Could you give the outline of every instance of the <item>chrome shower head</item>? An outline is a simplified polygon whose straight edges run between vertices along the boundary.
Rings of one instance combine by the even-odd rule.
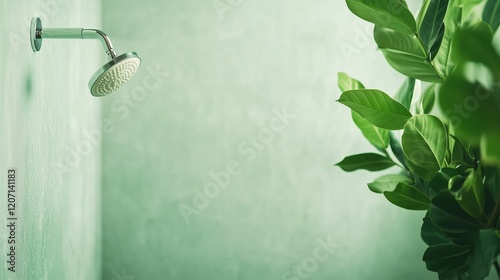
[[[136,72],[140,66],[141,60],[136,52],[128,52],[116,57],[99,69],[91,78],[88,85],[92,95],[98,97],[107,95],[116,90],[128,81]]]
[[[111,60],[99,69],[91,78],[88,85],[92,95],[98,97],[107,95],[116,90],[129,80],[135,74],[139,67],[141,60],[136,52],[130,52],[117,56],[114,50],[110,38],[103,32],[96,29],[70,28],[46,28],[42,29],[42,24],[40,18],[34,17],[31,23],[31,44],[34,52],[40,51],[43,39],[96,39],[100,40],[107,54],[109,55]]]

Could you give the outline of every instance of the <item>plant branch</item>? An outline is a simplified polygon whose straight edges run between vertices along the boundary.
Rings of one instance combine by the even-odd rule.
[[[419,32],[415,32],[414,34],[418,40],[420,49],[424,52],[425,56],[426,59],[435,71],[438,76],[441,80],[441,81],[444,80],[442,73],[437,69],[433,62],[430,58],[426,48],[423,42],[418,33]]]
[[[392,152],[396,158],[401,164],[404,168],[402,169],[406,169],[410,174],[411,172],[406,163],[405,160],[401,146],[398,140],[397,140],[392,132],[390,132],[390,147]]]
[[[425,55],[425,57],[428,61],[428,58],[429,60],[428,53],[425,46],[418,33],[419,32],[414,32],[414,34],[418,40],[420,49],[422,50]]]
[[[396,164],[398,166],[404,170],[406,170],[406,168],[401,165],[396,161],[394,161],[388,152],[387,149],[384,149],[382,150],[383,152],[386,156],[386,157]]]

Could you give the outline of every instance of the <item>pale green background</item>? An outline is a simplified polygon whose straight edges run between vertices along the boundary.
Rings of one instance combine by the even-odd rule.
[[[141,279],[280,279],[291,266],[311,256],[317,245],[316,238],[330,235],[338,246],[328,259],[320,263],[309,279],[398,280],[438,279],[436,275],[427,272],[421,258],[426,246],[418,236],[423,212],[413,213],[390,205],[383,197],[370,192],[365,183],[377,175],[363,172],[347,174],[332,165],[348,154],[375,150],[361,136],[351,121],[349,111],[334,101],[341,95],[336,85],[337,71],[346,71],[369,85],[393,93],[403,78],[388,67],[371,38],[372,27],[350,14],[344,2],[335,0],[301,1],[243,0],[221,20],[211,1],[119,1],[105,0],[103,24],[121,50],[138,50],[143,60],[141,71],[120,93],[104,99],[103,116],[112,120],[116,130],[105,137],[103,145],[103,275],[106,280],[112,279],[114,270]],[[243,170],[187,225],[178,208],[180,203],[190,204],[194,188],[202,189],[211,180],[209,172],[222,170],[230,160],[238,160]],[[250,162],[238,151],[238,145],[268,126],[274,110],[284,108],[297,116]],[[130,102],[134,107],[126,118],[112,106],[125,105],[125,98],[149,76],[145,68],[158,66],[171,74],[157,90],[150,91],[144,101]],[[358,50],[348,58],[340,50],[348,45]]]

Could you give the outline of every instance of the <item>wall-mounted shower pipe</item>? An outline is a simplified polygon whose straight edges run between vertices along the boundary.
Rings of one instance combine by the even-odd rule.
[[[42,23],[39,17],[34,17],[31,22],[30,35],[31,46],[34,52],[40,51],[42,45],[43,39],[96,39],[100,40],[106,52],[110,57],[110,61],[96,71],[89,81],[88,85],[92,95],[97,96],[104,96],[116,90],[128,81],[136,72],[141,64],[141,60],[136,52],[128,52],[117,56],[114,50],[110,38],[103,32],[96,29],[70,28],[42,28]]]
[[[100,40],[107,54],[113,59],[116,57],[116,53],[113,48],[110,38],[103,32],[99,30],[95,29],[71,28],[44,28],[44,29],[36,31],[35,35],[35,39],[91,39],[95,39]]]

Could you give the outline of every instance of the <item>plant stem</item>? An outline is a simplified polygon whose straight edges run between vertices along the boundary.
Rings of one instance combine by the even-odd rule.
[[[423,42],[418,33],[419,32],[415,32],[414,34],[418,40],[420,49],[421,49],[424,54],[426,59],[429,60],[428,53],[426,48]]]
[[[500,210],[500,195],[497,199],[495,207],[487,223],[486,228],[490,228],[493,224],[495,221]],[[499,275],[500,277],[500,274]]]
[[[442,73],[438,70],[431,59],[423,42],[418,33],[414,33],[414,34],[418,40],[420,47],[421,50],[425,53],[425,57],[426,59],[435,71],[438,76],[441,80],[442,82],[444,79]]]
[[[406,168],[401,165],[397,162],[393,160],[391,156],[389,154],[387,150],[388,149],[383,149],[384,154],[385,152],[386,157],[392,161],[398,166],[404,170],[406,170]]]

